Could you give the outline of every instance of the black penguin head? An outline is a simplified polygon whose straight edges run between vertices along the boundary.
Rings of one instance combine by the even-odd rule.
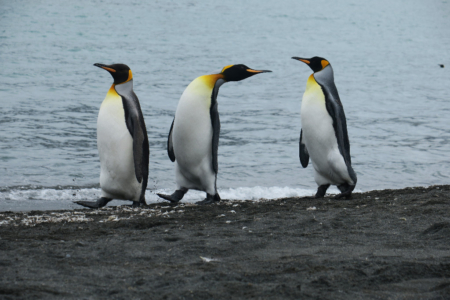
[[[132,79],[133,78],[132,73],[130,69],[127,65],[123,64],[118,64],[106,65],[98,63],[97,63],[93,65],[96,66],[106,70],[111,74],[114,80],[114,84],[120,84],[128,81]]]
[[[314,72],[318,72],[322,70],[328,65],[330,64],[327,60],[321,57],[316,57],[318,56],[309,59],[297,57],[292,57],[292,59],[295,59],[303,62],[307,64]]]
[[[266,70],[254,70],[242,64],[239,64],[235,65],[230,65],[223,68],[221,72],[225,81],[239,81],[260,73],[270,72],[272,71]]]

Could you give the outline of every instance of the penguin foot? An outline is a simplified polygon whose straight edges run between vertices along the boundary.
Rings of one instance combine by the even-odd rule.
[[[179,189],[181,190],[176,190],[173,194],[169,195],[162,194],[158,193],[157,195],[163,199],[170,201],[170,202],[175,204],[179,202],[187,191],[187,189]]]
[[[331,184],[325,184],[327,185],[323,185],[319,186],[315,196],[316,200],[318,198],[323,198],[325,196],[326,192],[330,185]]]
[[[89,201],[79,201],[73,202],[89,208],[100,208],[106,206],[108,202],[109,202],[113,199],[102,197],[101,198],[96,201],[97,202]]]
[[[347,183],[342,183],[344,184],[337,185],[337,188],[341,191],[339,192],[343,193],[349,189],[349,184]]]
[[[161,198],[165,200],[167,200],[173,203],[176,203],[179,202],[171,198],[171,195],[161,194],[162,193],[157,193],[157,195]]]
[[[215,203],[220,201],[221,200],[219,194],[217,193],[213,196],[207,193],[207,197],[203,200],[195,203],[198,205],[207,205]]]
[[[355,186],[355,185],[344,184],[344,185],[338,186],[338,187],[341,192],[341,193],[335,196],[334,199],[351,199],[352,191],[354,190]],[[345,185],[345,186],[348,188],[344,191],[340,188]]]
[[[132,208],[146,207],[149,206],[145,203],[147,202],[142,202],[132,201],[134,202],[130,205],[125,205]]]

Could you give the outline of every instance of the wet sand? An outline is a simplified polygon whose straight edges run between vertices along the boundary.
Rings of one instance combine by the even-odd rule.
[[[204,207],[188,204],[174,206],[155,204],[143,209],[132,209],[124,206],[91,210],[14,213],[0,213],[0,299],[228,299],[233,298],[250,299],[450,299],[450,186],[434,186],[427,188],[410,188],[399,190],[386,190],[355,194],[351,200],[292,198],[256,202],[246,201],[223,201],[218,204]]]

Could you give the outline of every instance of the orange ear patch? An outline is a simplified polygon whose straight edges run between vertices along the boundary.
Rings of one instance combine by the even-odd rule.
[[[326,60],[322,60],[321,62],[322,68],[325,68],[328,64],[329,66],[329,62]]]
[[[229,65],[227,66],[226,66],[222,69],[221,73],[222,73],[227,69],[233,66],[234,65]]]
[[[128,78],[126,82],[127,82],[133,79],[132,71],[130,69],[129,72]]]

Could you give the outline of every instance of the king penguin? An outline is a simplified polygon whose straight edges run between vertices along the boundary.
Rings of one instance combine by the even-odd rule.
[[[301,105],[301,127],[299,149],[300,162],[305,169],[308,165],[310,156],[314,168],[315,180],[318,186],[315,198],[323,198],[330,185],[336,185],[341,193],[335,196],[336,199],[345,198],[350,198],[357,181],[356,175],[351,165],[350,147],[344,110],[335,84],[332,66],[325,58],[315,57],[308,59],[296,57],[291,57],[308,65],[314,72],[308,79]]]
[[[149,145],[146,127],[139,101],[133,90],[133,76],[129,66],[122,64],[105,65],[97,63],[93,65],[108,71],[112,76],[114,81],[100,107],[97,123],[97,144],[101,168],[100,177],[101,197],[96,202],[84,201],[77,201],[78,204],[91,208],[98,208],[104,206],[113,199],[133,201],[133,207],[145,205],[145,192],[148,180],[149,158]]]
[[[218,151],[220,127],[217,98],[220,86],[226,82],[233,81],[239,81],[260,73],[271,72],[267,70],[254,70],[242,64],[225,66],[219,73],[201,76],[190,83],[181,96],[176,111],[168,136],[167,149],[170,160],[175,163],[177,189],[172,195],[157,194],[162,198],[173,203],[178,203],[189,189],[205,191],[208,196],[203,200],[196,204],[210,204],[221,200],[216,187],[218,168]]]

